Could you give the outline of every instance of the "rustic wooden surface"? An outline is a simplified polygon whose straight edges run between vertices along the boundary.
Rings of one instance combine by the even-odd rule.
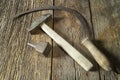
[[[120,74],[119,76],[120,68],[120,32],[119,34],[120,28],[120,22],[119,24],[120,16],[120,1],[118,0],[0,0],[0,80],[120,80]],[[88,51],[86,51],[82,45],[80,43],[81,35],[80,28],[80,24],[78,20],[72,15],[66,12],[62,11],[51,11],[47,11],[39,12],[27,15],[18,19],[14,22],[11,17],[18,13],[37,7],[45,6],[48,5],[56,5],[56,6],[60,5],[68,7],[76,10],[83,14],[83,15],[87,20],[89,24],[91,29],[91,31],[95,32],[91,34],[95,39],[94,41],[97,47],[102,50],[105,54],[110,60],[113,66],[113,71],[107,72],[103,70],[96,64],[94,60],[91,56]],[[76,48],[80,51],[83,49],[82,51],[86,57],[94,63],[95,67],[95,71],[87,72],[82,68],[70,57],[53,41],[45,34],[43,32],[38,35],[34,35],[34,36],[29,34],[26,29],[30,27],[31,23],[34,19],[42,14],[44,14],[48,12],[54,14],[54,20],[53,18],[54,23],[52,23],[54,26],[55,31],[58,33],[67,40]],[[44,41],[49,42],[52,46],[53,44],[52,50],[50,53],[49,57],[47,58],[42,55],[38,53],[33,49],[31,47],[27,46],[27,42],[38,42],[40,41]]]

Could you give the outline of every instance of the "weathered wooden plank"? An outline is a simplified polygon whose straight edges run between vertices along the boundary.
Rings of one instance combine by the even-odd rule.
[[[59,80],[89,80],[87,79],[94,80],[99,80],[99,73],[98,71],[94,72],[87,72],[80,66],[75,62],[74,62],[72,58],[71,58],[64,52],[54,43],[53,54],[53,66],[52,71],[53,69],[52,75],[52,79],[54,80],[58,79]],[[61,35],[62,36],[76,48],[77,48],[80,52],[82,48],[83,49],[86,51],[82,51],[84,55],[90,59],[91,59],[91,55],[82,47],[84,46],[81,46],[81,40],[80,42],[81,37],[80,26],[80,22],[76,19],[77,18],[69,13],[62,11],[56,11],[55,10],[54,17],[57,17],[54,20],[55,23],[54,26],[55,31]],[[59,5],[66,6],[66,7],[74,9],[78,11],[83,14],[84,17],[86,18],[90,25],[92,31],[92,28],[90,19],[89,2],[88,0],[70,0],[72,1],[66,0],[55,0],[55,5]]]
[[[54,45],[53,52],[53,60],[52,64],[53,62],[52,75],[52,80],[75,80],[75,72],[74,63],[73,59],[66,54],[63,50],[54,43],[52,44]],[[54,27],[55,31],[59,34],[65,39],[69,42],[72,43],[72,39],[71,36],[72,36],[70,32],[68,32],[73,30],[71,29],[70,28],[71,23],[70,18],[71,20],[70,16],[69,18],[70,14],[62,11],[55,11],[54,13],[54,17],[56,17],[54,20],[54,24],[55,22]],[[54,4],[57,6],[60,5],[64,5],[65,7],[66,2],[63,1],[65,0],[55,0]]]
[[[51,56],[48,58],[43,57],[45,56],[40,55],[31,48],[27,47],[26,43],[29,41],[39,42],[40,41],[49,41],[51,44],[51,39],[46,35],[44,34],[32,36],[26,32],[26,28],[30,26],[30,24],[34,19],[42,14],[46,13],[47,12],[42,12],[36,13],[32,15],[28,15],[17,20],[13,22],[11,19],[14,14],[21,12],[34,7],[45,6],[47,5],[45,4],[52,5],[54,1],[48,0],[25,0],[27,1],[21,0],[0,0],[0,53],[0,80],[49,80],[51,76]],[[92,12],[92,20],[94,28],[95,34],[95,39],[101,41],[102,45],[99,42],[97,45],[103,48],[103,52],[107,52],[107,56],[109,56],[110,60],[113,61],[114,66],[117,70],[119,73],[120,69],[120,65],[118,64],[120,61],[119,48],[120,50],[120,36],[119,32],[120,28],[120,24],[119,21],[120,17],[119,13],[120,13],[119,7],[120,5],[120,1],[116,0],[100,0],[102,1],[95,0],[91,0],[90,3],[91,8]],[[113,72],[106,72],[102,70],[100,70],[100,77],[98,71],[94,72],[87,72],[85,71],[76,63],[62,50],[54,43],[53,49],[52,74],[52,80],[80,80],[78,79],[85,80],[118,80],[120,79],[119,75],[117,75]],[[82,46],[81,48],[80,41],[80,36],[81,32],[79,32],[79,26],[80,24],[78,20],[72,15],[68,13],[62,11],[60,12],[55,12],[55,16],[58,17],[54,19],[55,22],[54,27],[56,31],[73,45],[80,51],[81,51]],[[89,4],[88,0],[74,0],[70,1],[66,0],[62,0],[58,1],[56,0],[54,5],[61,5],[69,7],[77,10],[83,14],[89,23],[91,28],[91,24],[89,8]],[[90,55],[89,56],[86,50],[85,52],[85,56],[89,57]]]
[[[119,34],[120,28],[120,22],[119,24],[120,16],[120,1],[118,0],[90,0],[91,5],[92,19],[93,24],[94,28],[95,35],[95,39],[98,40],[97,44],[106,55],[111,60],[112,66],[113,64],[114,70],[116,70],[118,73],[120,70],[120,50],[119,52],[120,48],[120,32]],[[114,72],[108,72],[101,70],[100,72],[101,76],[101,80],[117,80],[117,77]]]
[[[51,54],[49,58],[45,58],[45,57],[39,54],[31,48],[27,46],[26,42],[32,42],[32,41],[36,42],[43,41],[47,41],[51,43],[51,39],[46,35],[44,34],[33,36],[29,35],[26,29],[27,28],[29,27],[32,21],[32,18],[37,17],[38,17],[43,13],[41,12],[31,15],[31,14],[21,18],[13,22],[11,18],[17,13],[25,11],[34,7],[37,7],[47,5],[52,5],[53,3],[53,1],[35,0],[7,0],[4,2],[3,0],[0,7],[2,7],[5,9],[0,8],[2,12],[0,12],[0,80],[49,80],[51,75]]]
[[[34,80],[35,80],[37,76],[38,78],[38,80],[50,80],[51,76],[51,53],[50,56],[47,58],[46,58],[41,55],[41,57],[39,54],[37,64],[36,68],[38,68],[36,70],[37,74],[35,74],[36,76],[35,75]],[[37,42],[40,41],[46,41],[50,43],[51,45],[51,39],[44,33],[42,34],[41,32],[41,35],[32,36],[32,40]],[[34,4],[34,7],[41,7],[39,6],[43,7],[41,6],[51,5],[52,7],[53,3],[53,0],[36,0]],[[52,14],[52,11],[44,11],[36,13],[33,15],[33,21],[34,19],[35,18],[41,15],[42,14],[48,13],[48,12]],[[39,40],[37,39],[39,36]]]
[[[14,12],[15,10],[14,6],[15,7],[18,5],[19,1],[15,2],[15,1],[13,2],[17,5],[12,5],[12,2],[10,1],[6,1],[5,4],[4,4],[0,7],[4,7],[3,11],[0,13],[2,13],[0,17],[1,17],[1,21],[0,26],[1,24],[0,35],[1,33],[0,38],[0,47],[1,45],[0,49],[1,47],[0,52],[0,59],[1,63],[0,68],[0,79],[3,80],[5,79],[8,80],[10,75],[10,77],[14,77],[12,75],[14,74],[10,74],[11,71],[9,70],[13,67],[12,66],[13,61],[12,60],[11,61],[12,57],[13,54],[14,55],[15,52],[11,54],[10,54],[13,49],[15,48],[16,44],[16,41],[14,46],[14,44],[12,45],[7,45],[9,44],[9,40],[11,36],[11,30],[13,29],[12,24],[13,26],[12,20],[9,18],[13,17],[10,15],[15,14]],[[11,55],[11,57],[10,59],[10,55]],[[10,66],[7,65],[11,64],[10,65]],[[13,48],[12,47],[13,45]]]

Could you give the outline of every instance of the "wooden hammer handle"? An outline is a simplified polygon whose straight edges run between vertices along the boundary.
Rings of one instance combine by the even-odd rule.
[[[67,52],[69,56],[70,56],[80,65],[87,71],[89,71],[93,66],[93,64],[86,58],[78,51],[64,39],[53,30],[48,26],[44,23],[41,25],[41,29],[48,35],[61,47]]]
[[[82,40],[82,44],[88,49],[96,61],[104,70],[109,71],[111,70],[110,63],[106,56],[99,50],[98,49],[94,44],[93,46],[93,43],[87,38],[86,38]]]

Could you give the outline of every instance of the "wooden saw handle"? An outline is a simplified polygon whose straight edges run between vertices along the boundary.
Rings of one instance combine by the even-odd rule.
[[[88,38],[86,38],[82,40],[82,44],[88,49],[96,61],[104,70],[109,71],[111,70],[110,63],[106,56],[99,50],[98,49]]]

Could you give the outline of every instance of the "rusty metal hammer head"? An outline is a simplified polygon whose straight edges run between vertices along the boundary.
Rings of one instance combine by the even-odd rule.
[[[26,29],[32,34],[35,34],[40,32],[40,25],[41,25],[45,22],[46,22],[51,18],[51,14],[45,14],[35,20],[32,24],[30,28]]]
[[[35,34],[41,32],[40,29],[41,31],[40,27],[43,23],[48,21],[50,19],[51,15],[52,14],[45,14],[40,17],[36,19],[35,19],[30,28],[26,29],[32,34]],[[34,44],[28,43],[28,45],[34,48],[35,48],[35,50],[41,53],[45,56],[48,56],[49,53],[51,48],[50,44],[46,42],[39,42],[41,43]]]
[[[45,56],[47,57],[51,49],[51,47],[49,43],[47,42],[41,42],[37,43],[28,43],[28,45],[34,48],[37,52],[41,53]]]

